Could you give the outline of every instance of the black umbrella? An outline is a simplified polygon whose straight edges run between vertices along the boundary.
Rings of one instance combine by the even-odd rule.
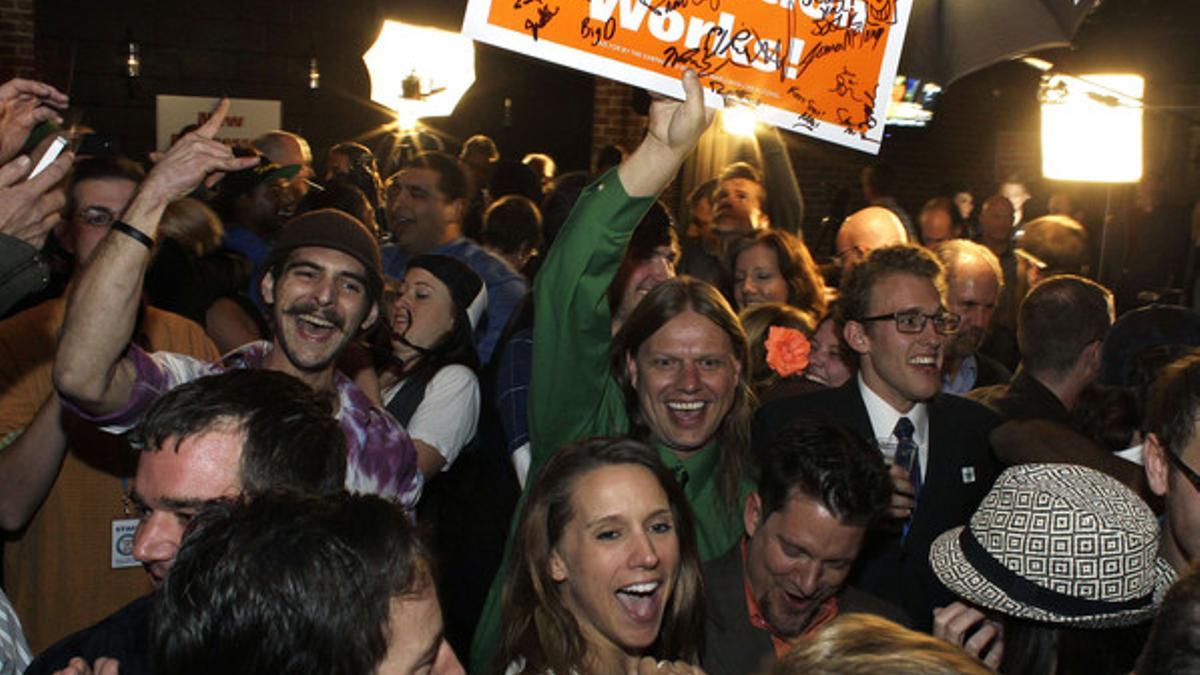
[[[901,59],[900,74],[935,82],[944,87],[963,76],[993,64],[1043,49],[1067,46],[1086,17],[1102,0],[914,0]]]

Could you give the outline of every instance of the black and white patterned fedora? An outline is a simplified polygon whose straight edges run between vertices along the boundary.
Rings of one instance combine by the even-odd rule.
[[[1011,467],[1003,472],[966,526],[951,529],[934,540],[929,557],[936,575],[951,590],[969,602],[1013,617],[1083,627],[1125,626],[1149,619],[1175,576],[1169,565],[1157,556],[1159,529],[1153,512],[1137,495],[1113,478],[1091,469],[1067,464],[1030,464]]]

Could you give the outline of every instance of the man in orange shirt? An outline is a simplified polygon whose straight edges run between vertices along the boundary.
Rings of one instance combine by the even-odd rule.
[[[880,453],[849,431],[831,424],[808,421],[784,428],[767,443],[758,489],[747,497],[743,514],[746,536],[725,555],[706,564],[704,570],[708,601],[706,650],[701,666],[711,675],[731,675],[761,671],[765,661],[785,655],[796,643],[841,613],[866,612],[907,624],[907,617],[895,606],[845,584],[847,577],[862,547],[869,524],[888,507],[892,486]]]

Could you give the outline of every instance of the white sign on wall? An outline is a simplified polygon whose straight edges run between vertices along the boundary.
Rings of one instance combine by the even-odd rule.
[[[275,100],[262,100],[233,98],[230,111],[215,138],[229,145],[249,145],[253,139],[269,131],[280,129],[282,125],[282,102]],[[206,121],[220,98],[208,97],[157,95],[156,100],[157,134],[156,148],[160,151],[167,150],[184,127],[193,124],[201,124]]]

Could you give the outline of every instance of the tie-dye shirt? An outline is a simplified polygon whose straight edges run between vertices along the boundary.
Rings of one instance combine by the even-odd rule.
[[[417,468],[415,447],[405,429],[382,408],[376,405],[345,375],[335,370],[332,382],[338,396],[337,418],[347,441],[347,469],[345,485],[350,492],[374,494],[399,503],[412,513],[420,496],[424,481]],[[228,353],[218,362],[208,362],[181,354],[163,351],[148,353],[134,345],[125,353],[136,369],[136,379],[129,400],[123,409],[101,417],[79,413],[110,433],[121,434],[134,428],[154,401],[172,388],[204,376],[236,369],[260,368],[272,348],[271,342],[261,341],[248,344]]]

